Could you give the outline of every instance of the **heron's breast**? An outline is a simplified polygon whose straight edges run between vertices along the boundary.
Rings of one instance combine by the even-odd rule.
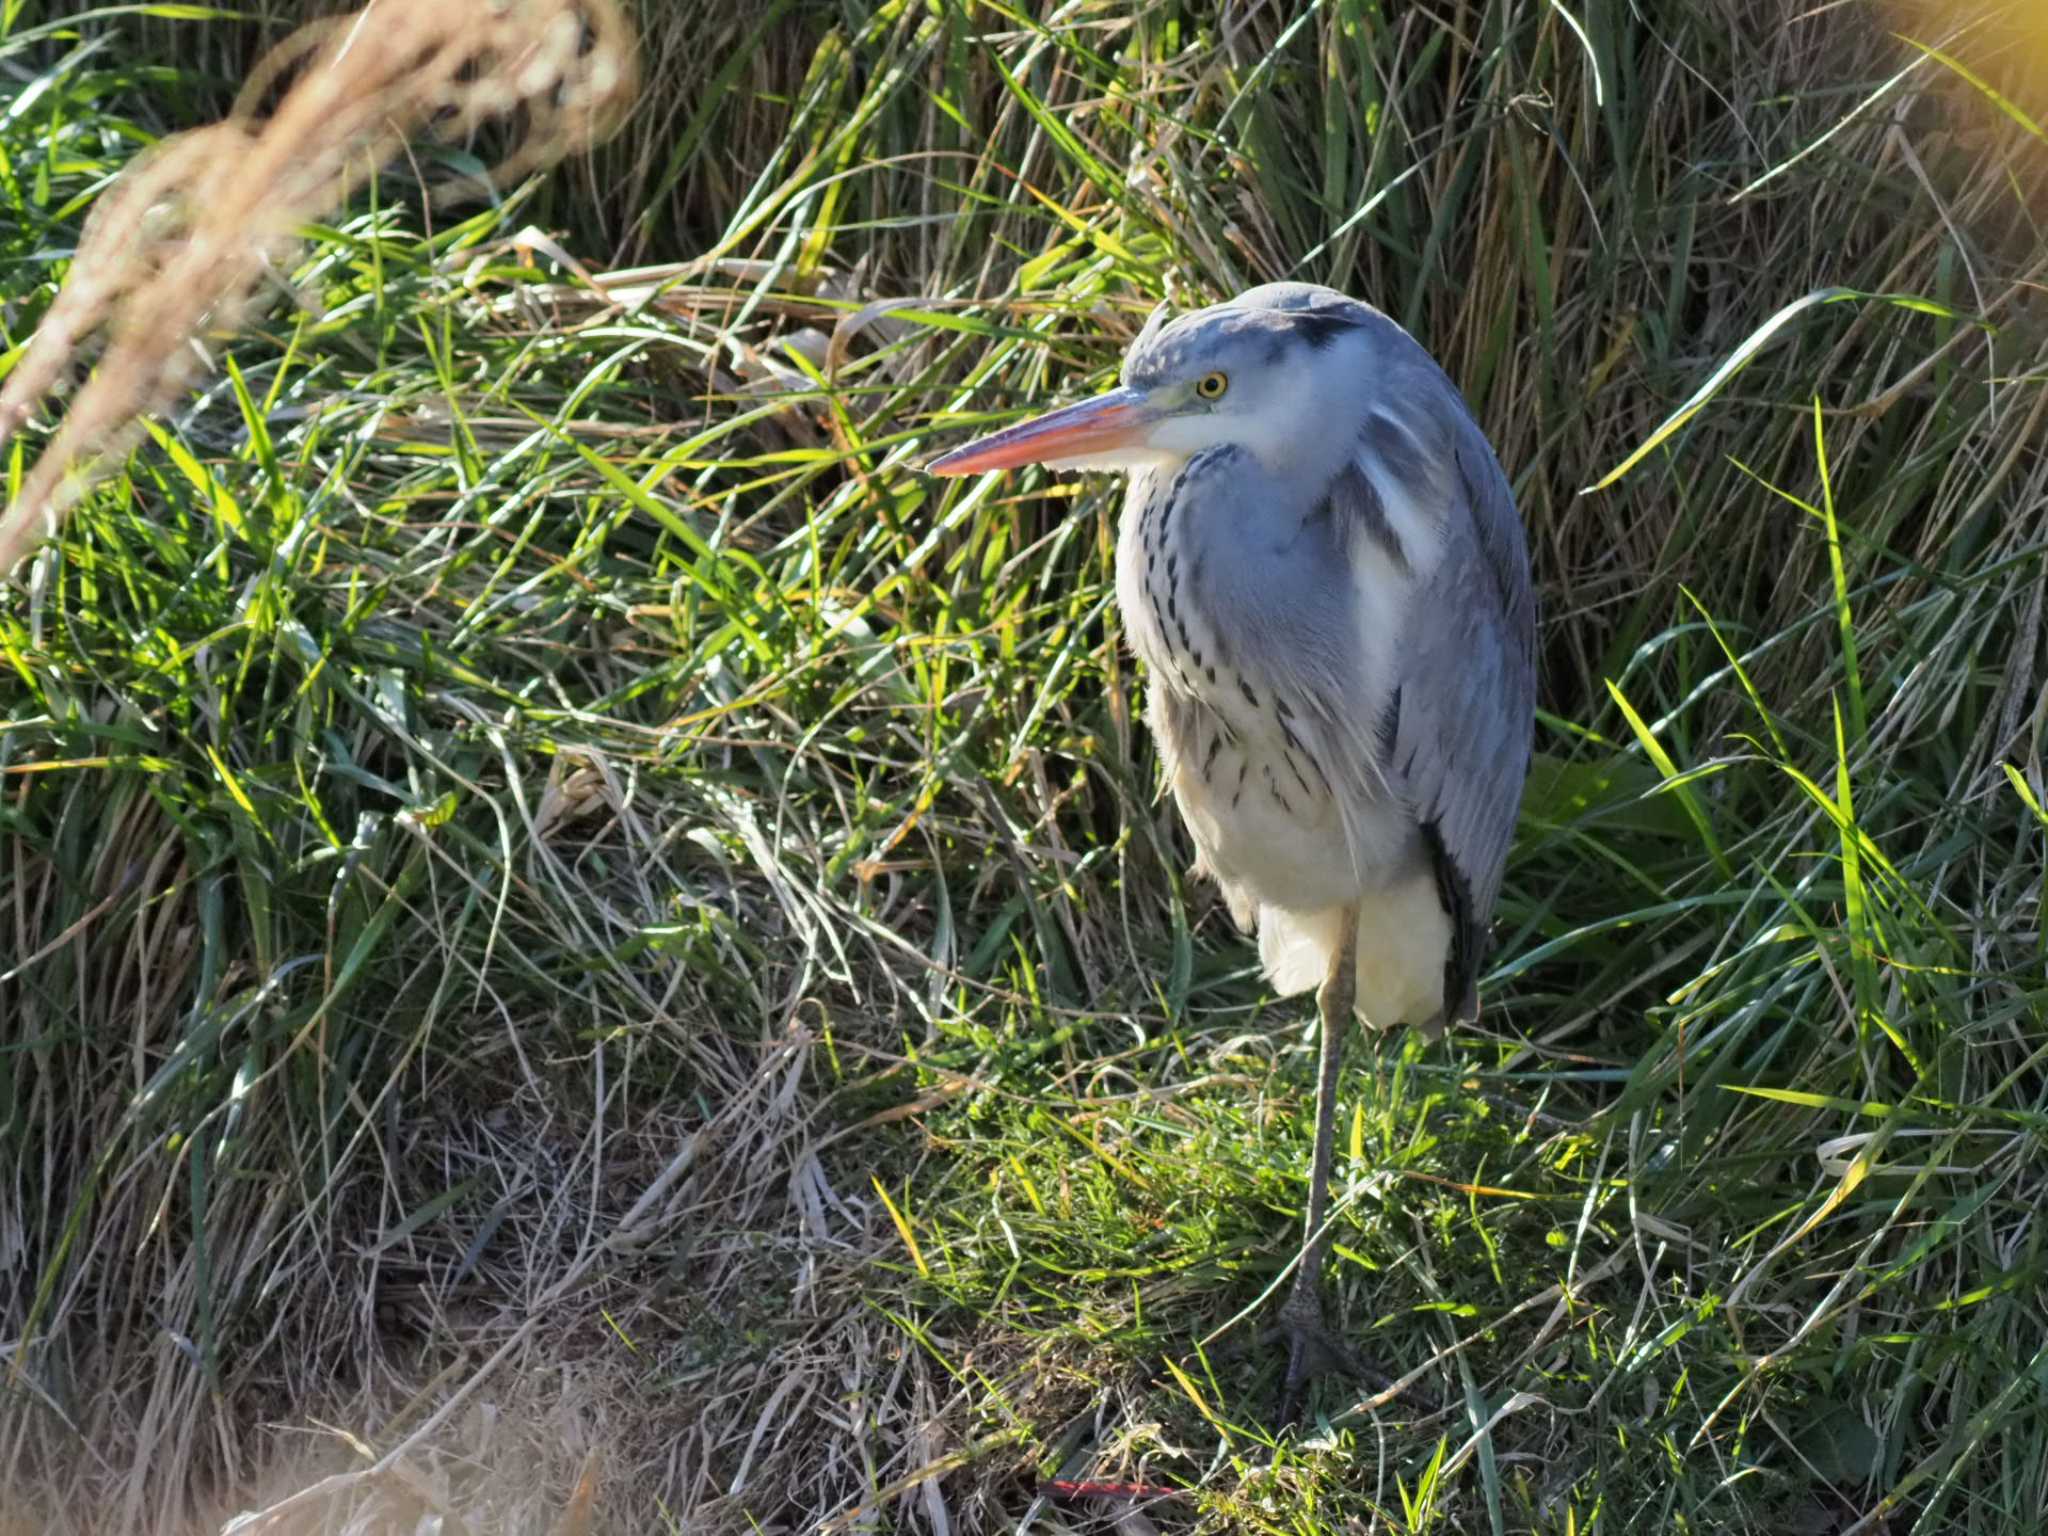
[[[1224,716],[1155,674],[1150,718],[1163,750],[1168,786],[1201,856],[1201,869],[1260,902],[1310,907],[1350,900],[1358,887],[1342,814],[1331,788],[1314,761],[1279,737],[1234,728]]]
[[[1195,524],[1198,512],[1214,509],[1199,505],[1204,489],[1214,499],[1214,477],[1206,475],[1220,454],[1212,449],[1177,467],[1149,470],[1133,477],[1118,537],[1118,599],[1134,651],[1183,695],[1202,702],[1238,734],[1252,734],[1280,724],[1268,699],[1270,666],[1250,666],[1245,653],[1252,635],[1242,616],[1221,610],[1215,600],[1217,550]]]

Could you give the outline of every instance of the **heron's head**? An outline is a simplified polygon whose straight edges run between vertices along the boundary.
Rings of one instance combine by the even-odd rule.
[[[1125,355],[1119,389],[1031,420],[948,453],[926,467],[936,475],[958,476],[1036,463],[1065,468],[1131,469],[1176,463],[1219,443],[1246,448],[1271,469],[1303,470],[1326,443],[1343,452],[1355,429],[1332,430],[1347,413],[1356,416],[1380,371],[1404,364],[1414,344],[1379,311],[1327,288],[1303,284],[1273,284],[1251,290],[1230,301],[1165,322],[1163,308],[1156,312]]]

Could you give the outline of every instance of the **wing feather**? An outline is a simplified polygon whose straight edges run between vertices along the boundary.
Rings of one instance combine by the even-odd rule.
[[[1505,476],[1477,426],[1459,399],[1447,433],[1448,465],[1438,484],[1445,496],[1441,554],[1413,593],[1397,664],[1401,704],[1388,766],[1396,787],[1404,793],[1435,861],[1440,892],[1455,927],[1444,992],[1447,1019],[1476,1018],[1476,981],[1516,822],[1531,755],[1535,693],[1535,609],[1525,537]]]
[[[1454,386],[1411,344],[1396,352],[1403,360],[1401,387],[1382,391],[1362,424],[1358,452],[1336,473],[1325,498],[1348,531],[1351,563],[1359,578],[1358,603],[1374,676],[1366,691],[1384,699],[1374,725],[1375,769],[1406,807],[1430,859],[1452,936],[1444,977],[1444,1016],[1453,1021],[1477,1016],[1476,983],[1530,759],[1535,687],[1535,612],[1524,532],[1499,463]]]

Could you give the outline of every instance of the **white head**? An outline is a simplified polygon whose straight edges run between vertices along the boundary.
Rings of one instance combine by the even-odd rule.
[[[1158,309],[1125,355],[1120,388],[957,449],[926,466],[935,475],[965,475],[1037,462],[1057,467],[1116,470],[1175,464],[1208,447],[1228,442],[1251,452],[1271,474],[1288,478],[1328,476],[1356,446],[1358,425],[1375,403],[1420,361],[1431,376],[1437,371],[1410,337],[1377,310],[1325,287],[1274,283],[1167,323]]]

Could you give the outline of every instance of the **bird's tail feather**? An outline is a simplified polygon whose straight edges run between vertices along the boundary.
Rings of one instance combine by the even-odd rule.
[[[1382,889],[1360,925],[1355,1009],[1370,1026],[1381,1028],[1412,1023],[1434,1037],[1444,1025],[1444,963],[1451,932],[1431,877],[1420,875]],[[1305,913],[1266,905],[1258,909],[1257,924],[1263,969],[1277,992],[1284,997],[1319,988],[1331,971],[1342,936],[1342,909],[1334,907]]]
[[[1261,959],[1266,975],[1281,996],[1293,995],[1319,987],[1328,975],[1341,937],[1341,908],[1300,914],[1268,905],[1259,910],[1258,931]]]

